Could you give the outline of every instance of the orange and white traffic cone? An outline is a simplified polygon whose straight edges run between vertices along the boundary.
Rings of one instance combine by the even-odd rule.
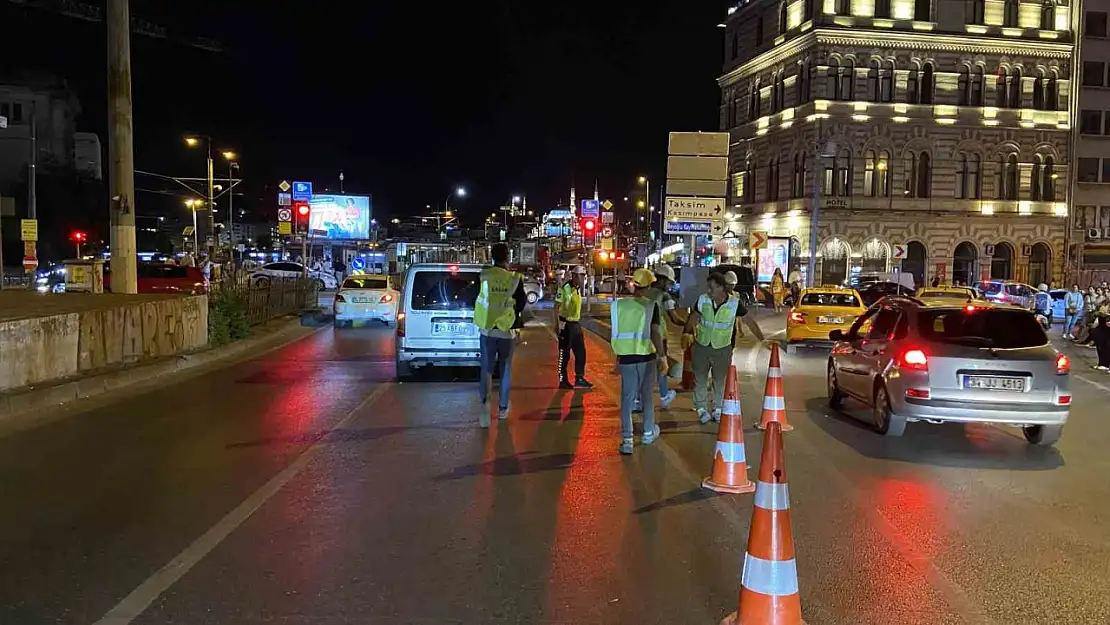
[[[683,391],[692,391],[694,388],[694,378],[692,360],[692,345],[684,350],[681,387]]]
[[[736,494],[750,493],[755,491],[756,485],[748,479],[740,399],[735,366],[730,365],[727,377],[712,471],[711,475],[703,480],[702,486],[717,492]]]
[[[756,428],[763,430],[767,428],[768,424],[772,422],[777,422],[781,424],[783,433],[794,429],[787,422],[783,384],[778,343],[772,343],[769,365],[766,381],[762,412],[760,421]]]
[[[781,424],[772,421],[768,426],[763,445],[747,548],[744,558],[738,604],[738,610],[721,621],[721,625],[804,625],[802,618],[783,448]]]

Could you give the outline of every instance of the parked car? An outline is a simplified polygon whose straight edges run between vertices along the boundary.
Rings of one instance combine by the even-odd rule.
[[[979,282],[978,289],[986,300],[998,303],[1013,304],[1030,310],[1034,308],[1037,289],[1024,283],[1006,280],[987,280]]]
[[[1069,357],[1056,351],[1030,310],[978,300],[971,303],[929,302],[907,297],[891,297],[868,309],[847,332],[835,330],[829,334],[835,344],[826,369],[829,405],[838,409],[848,397],[871,409],[868,418],[879,432],[890,437],[903,435],[907,422],[993,423],[1021,427],[1028,443],[1050,446],[1060,438],[1071,404]]]
[[[865,307],[870,307],[884,297],[895,295],[914,295],[914,290],[908,287],[904,283],[896,282],[879,281],[867,283],[858,290]]]
[[[544,289],[542,283],[535,279],[524,276],[523,283],[527,298],[528,304],[534,304],[544,298]]]
[[[151,263],[139,263],[137,267],[137,292],[144,294],[161,294],[176,293],[199,294],[207,293],[207,284],[199,268],[173,264]],[[104,289],[109,292],[111,284],[111,275],[109,263],[105,263],[103,279]]]
[[[741,302],[747,307],[751,307],[755,305],[757,300],[755,275],[751,267],[732,264],[721,264],[711,268],[710,273],[719,273],[723,274],[732,271],[736,274],[738,281],[736,287],[736,291],[741,298]],[[792,297],[788,296],[789,302],[785,302],[788,306],[793,304]],[[769,284],[766,291],[769,293]]]
[[[376,320],[392,327],[396,321],[396,316],[400,294],[393,286],[391,277],[383,275],[354,275],[346,278],[340,286],[335,296],[333,305],[334,319],[334,327],[339,328],[354,321]]]
[[[479,331],[473,322],[474,310],[480,287],[480,275],[484,266],[477,264],[415,264],[405,274],[396,326],[396,365],[398,380],[409,381],[419,369],[434,366],[480,367]]]
[[[1054,289],[1049,291],[1052,301],[1052,322],[1054,323],[1063,321],[1066,315],[1066,309],[1065,298],[1068,291],[1065,289]]]
[[[847,330],[853,325],[856,319],[866,311],[859,294],[855,289],[834,286],[830,287],[816,287],[801,291],[799,304],[793,307],[788,314],[786,332],[787,352],[791,354],[795,353],[798,345],[813,345],[828,346],[830,342],[829,334],[834,329]]]
[[[285,261],[267,263],[251,274],[250,281],[252,286],[263,288],[268,287],[273,279],[298,279],[305,275],[305,267],[300,263]],[[333,273],[329,271],[319,271],[310,269],[306,272],[308,277],[316,282],[317,288],[321,290],[337,288],[338,282]]]
[[[607,294],[624,295],[631,294],[628,284],[629,276],[606,276],[596,281],[595,293],[602,294]]]

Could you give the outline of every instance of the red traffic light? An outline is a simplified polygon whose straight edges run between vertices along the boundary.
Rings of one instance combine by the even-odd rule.
[[[310,206],[306,203],[298,203],[296,207],[297,214],[302,217],[308,216],[310,212]]]
[[[83,242],[87,240],[87,233],[80,231],[73,231],[71,234],[71,240],[77,242]]]
[[[596,224],[595,220],[591,219],[585,219],[582,225],[583,229],[587,231],[594,231],[596,228]]]

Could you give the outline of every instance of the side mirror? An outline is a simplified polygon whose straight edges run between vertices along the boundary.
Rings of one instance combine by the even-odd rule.
[[[845,340],[844,332],[840,329],[834,329],[829,334],[829,338],[834,341],[841,341]]]

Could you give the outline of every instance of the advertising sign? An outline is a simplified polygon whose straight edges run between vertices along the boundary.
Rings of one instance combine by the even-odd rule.
[[[362,240],[369,239],[371,212],[370,198],[366,196],[332,195],[313,195],[310,204],[309,231],[312,236],[332,240]]]
[[[756,278],[758,282],[770,282],[776,269],[780,269],[784,280],[789,276],[790,239],[785,237],[770,237],[767,242],[767,247],[758,251],[757,260],[758,264]]]

